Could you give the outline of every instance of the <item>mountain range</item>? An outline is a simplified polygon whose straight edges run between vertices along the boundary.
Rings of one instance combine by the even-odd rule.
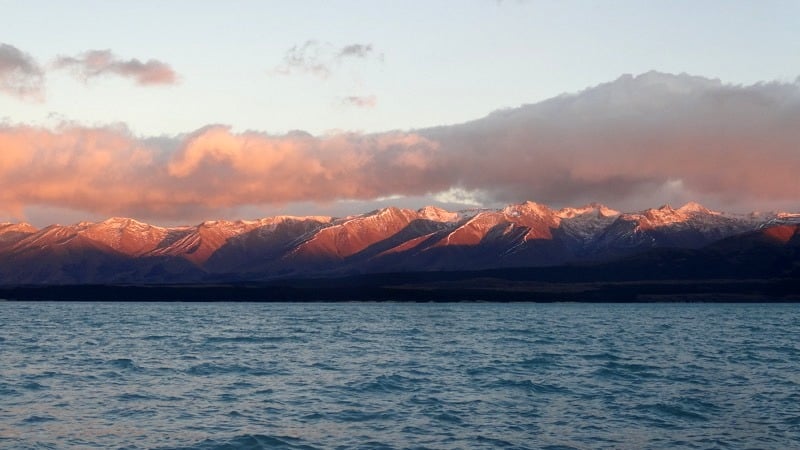
[[[594,280],[659,279],[800,278],[800,214],[778,213],[729,214],[710,210],[694,202],[675,208],[668,205],[636,212],[620,212],[600,204],[554,209],[531,201],[498,209],[450,211],[431,206],[416,210],[391,207],[345,218],[278,216],[249,221],[207,221],[193,226],[161,227],[126,218],[37,228],[25,223],[0,223],[0,285],[139,285],[247,283],[277,283],[281,280],[330,279],[410,273],[447,273],[528,269],[571,268],[568,277],[585,277],[588,270]]]

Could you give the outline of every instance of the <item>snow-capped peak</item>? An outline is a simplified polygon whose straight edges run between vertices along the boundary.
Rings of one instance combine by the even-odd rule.
[[[643,219],[655,225],[660,224],[665,224],[685,221],[688,217],[688,215],[678,211],[673,208],[668,203],[658,208],[651,208],[646,210],[640,214],[633,214],[633,216],[638,216],[639,219]]]
[[[557,216],[563,219],[569,219],[590,214],[599,218],[605,218],[614,217],[620,215],[620,212],[612,209],[602,204],[596,203],[591,203],[584,206],[576,208],[572,207],[566,207],[561,209],[557,212]]]
[[[690,213],[709,214],[713,214],[718,215],[719,213],[708,209],[696,202],[691,201],[680,207],[677,211],[683,213]]]
[[[25,222],[16,223],[6,222],[4,223],[0,223],[0,233],[11,232],[19,232],[32,233],[38,231],[38,229],[30,224]]]
[[[677,211],[668,203],[667,203],[657,208],[657,211],[664,213],[674,213]],[[651,212],[654,209],[650,209]]]
[[[137,223],[141,223],[134,219],[123,217],[111,217],[101,222],[107,224],[114,224]]]
[[[119,229],[128,228],[138,229],[159,228],[136,220],[131,218],[117,217],[113,217],[93,225],[103,227]]]
[[[534,216],[545,217],[553,215],[553,210],[544,205],[529,201],[524,202],[526,203],[510,205],[506,207],[502,211],[502,213],[509,217],[516,217],[533,215]]]
[[[241,221],[247,225],[256,225],[261,226],[272,225],[288,221],[299,222],[312,221],[326,223],[331,222],[332,217],[328,216],[304,216],[282,215],[267,217],[251,221]]]
[[[460,217],[458,213],[448,211],[444,209],[434,206],[426,206],[416,211],[421,218],[433,221],[440,222],[453,222],[459,220]]]
[[[800,224],[800,213],[777,212],[772,220],[766,223],[770,224],[774,223],[775,224]]]
[[[668,204],[663,205],[656,209],[651,208],[638,213],[622,214],[623,219],[638,222],[638,228],[646,229],[662,227],[667,225],[691,222],[707,222],[711,223],[717,220],[706,216],[722,216],[722,214],[717,212],[711,211],[696,202],[690,202],[677,209]]]

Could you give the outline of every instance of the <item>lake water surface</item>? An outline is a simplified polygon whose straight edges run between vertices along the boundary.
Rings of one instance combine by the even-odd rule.
[[[0,302],[0,448],[72,448],[325,449],[622,448],[800,448],[800,305],[650,304],[439,304],[162,303],[32,303]]]

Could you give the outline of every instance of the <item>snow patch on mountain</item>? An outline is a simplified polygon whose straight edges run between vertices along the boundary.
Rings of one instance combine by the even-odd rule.
[[[572,207],[566,207],[561,209],[556,212],[557,216],[563,219],[571,219],[580,216],[585,216],[590,215],[605,218],[615,217],[622,214],[618,211],[610,208],[602,204],[595,203],[591,203],[584,206],[576,208]]]
[[[525,203],[509,205],[502,210],[503,214],[510,218],[527,217],[533,216],[543,218],[549,218],[554,215],[554,211],[545,205],[540,204],[530,201],[526,201]]]
[[[641,212],[635,213],[627,213],[621,215],[621,219],[637,223],[637,229],[642,230],[653,229],[685,222],[695,214],[691,212],[673,209],[668,203],[658,208],[651,208]]]
[[[438,222],[455,222],[461,219],[461,215],[456,212],[450,212],[441,208],[433,206],[426,206],[416,211],[420,218]]]
[[[710,210],[706,208],[702,205],[694,201],[690,201],[678,209],[677,211],[684,214],[700,214],[721,215],[720,212]]]

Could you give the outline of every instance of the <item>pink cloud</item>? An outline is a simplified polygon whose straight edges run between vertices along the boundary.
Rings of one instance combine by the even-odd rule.
[[[118,127],[98,128],[69,127],[53,130],[30,127],[0,127],[0,145],[5,151],[0,154],[0,200],[7,214],[16,214],[27,206],[64,207],[109,215],[126,215],[171,218],[208,216],[216,209],[258,204],[275,204],[300,201],[334,201],[340,199],[369,199],[399,191],[422,193],[428,188],[423,182],[427,162],[438,149],[435,143],[417,135],[405,133],[389,133],[377,135],[343,134],[319,138],[299,133],[277,136],[253,132],[237,134],[222,126],[210,126],[171,141],[177,150],[171,153]]]
[[[137,59],[123,60],[119,59],[109,50],[90,50],[75,57],[61,56],[54,63],[55,68],[69,69],[77,76],[85,80],[96,77],[107,75],[116,75],[132,79],[141,86],[164,84],[177,84],[177,73],[166,63],[153,59],[143,62]]]
[[[425,169],[418,164],[409,164],[407,158],[414,157],[426,159],[438,150],[435,143],[415,134],[401,133],[389,133],[376,135],[340,134],[320,138],[301,134],[274,136],[253,132],[234,134],[224,127],[215,126],[200,130],[186,139],[167,165],[168,174],[185,186],[198,186],[198,200],[210,201],[217,205],[226,205],[305,201],[332,201],[340,199],[368,199],[390,194],[397,190],[422,193],[428,186],[418,184]]]
[[[97,214],[185,220],[215,216],[232,208],[312,202],[335,203],[341,200],[369,201],[394,196],[432,198],[441,193],[461,192],[475,202],[492,204],[534,200],[556,206],[599,201],[626,209],[668,202],[700,201],[718,209],[768,208],[774,205],[796,205],[800,195],[800,126],[800,86],[797,82],[733,86],[698,77],[652,73],[634,77],[628,76],[575,94],[562,96],[544,102],[498,112],[469,123],[405,132],[397,131],[373,134],[341,133],[315,137],[300,131],[278,136],[254,131],[236,133],[226,126],[209,126],[175,138],[141,138],[120,127],[91,128],[72,126],[54,130],[20,126],[0,126],[0,203],[9,215],[29,208],[67,208]]]

